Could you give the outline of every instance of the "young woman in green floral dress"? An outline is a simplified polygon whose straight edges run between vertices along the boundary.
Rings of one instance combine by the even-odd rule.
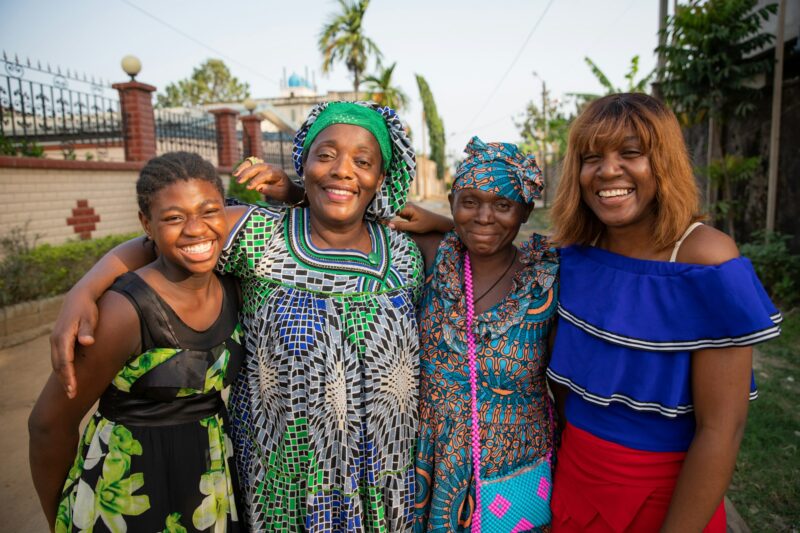
[[[51,528],[57,531],[170,531],[237,531],[241,529],[234,494],[238,487],[233,469],[227,464],[233,448],[226,434],[226,414],[220,391],[233,380],[242,362],[241,330],[237,317],[239,298],[236,283],[213,273],[228,231],[224,208],[222,184],[213,166],[195,154],[171,153],[149,161],[136,184],[142,225],[160,253],[156,261],[120,277],[99,300],[99,319],[93,346],[81,346],[74,365],[79,387],[75,399],[67,400],[54,374],[50,377],[30,417],[30,462],[34,483]],[[80,438],[78,424],[99,398],[99,406]]]

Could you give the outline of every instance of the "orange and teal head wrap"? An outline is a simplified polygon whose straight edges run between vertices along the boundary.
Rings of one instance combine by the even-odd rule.
[[[543,176],[533,156],[523,154],[516,145],[507,143],[484,143],[475,135],[464,150],[469,155],[458,167],[452,188],[454,192],[461,189],[472,188],[494,193],[527,206],[532,206],[535,199],[540,199],[543,188]]]

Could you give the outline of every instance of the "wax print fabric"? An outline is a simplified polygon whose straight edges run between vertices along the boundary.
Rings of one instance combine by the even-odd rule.
[[[414,449],[417,427],[419,344],[415,304],[422,290],[423,264],[418,248],[405,236],[375,222],[366,222],[372,242],[371,252],[317,248],[311,240],[308,209],[296,208],[280,212],[252,207],[232,232],[220,262],[222,270],[236,274],[241,281],[244,301],[242,315],[247,355],[241,376],[232,387],[229,405],[236,448],[236,464],[243,482],[247,522],[252,531],[310,532],[367,531],[388,532],[405,531],[411,528],[414,504]]]
[[[116,376],[103,395],[79,442],[78,454],[65,483],[56,519],[56,532],[80,531],[109,532],[139,531],[192,532],[245,531],[239,516],[238,481],[232,466],[233,446],[227,435],[227,418],[221,395],[222,389],[231,383],[243,359],[242,330],[237,321],[238,295],[232,280],[223,280],[224,298],[221,315],[209,329],[199,332],[186,325],[169,306],[134,272],[119,277],[111,289],[126,296],[136,309],[141,321],[143,352],[129,360]]]
[[[524,155],[515,144],[494,142],[484,143],[475,135],[465,149],[467,156],[458,166],[452,188],[454,192],[463,189],[472,188],[494,193],[498,195],[532,207],[535,200],[540,198],[544,187],[543,177],[533,155]]]
[[[515,275],[510,293],[496,305],[476,317],[475,334],[477,345],[479,417],[482,454],[481,475],[485,478],[508,474],[543,460],[552,448],[553,431],[548,405],[545,371],[548,363],[547,339],[556,318],[558,259],[555,251],[543,236],[535,235],[521,249],[520,259],[526,266]],[[445,237],[438,251],[432,278],[421,307],[420,340],[422,347],[420,388],[420,424],[416,470],[417,482],[415,532],[469,532],[474,505],[474,485],[472,475],[469,371],[467,361],[466,310],[462,288],[465,247],[453,232]]]

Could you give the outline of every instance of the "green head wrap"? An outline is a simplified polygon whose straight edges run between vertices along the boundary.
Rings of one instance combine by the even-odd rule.
[[[392,159],[392,144],[387,126],[381,114],[368,107],[348,102],[335,102],[328,105],[319,115],[310,127],[303,143],[303,153],[307,152],[320,132],[329,126],[336,124],[347,124],[362,127],[371,133],[379,144],[382,157],[384,171],[388,170]]]
[[[342,123],[361,126],[371,132],[380,146],[386,178],[366,211],[366,217],[375,220],[391,218],[405,205],[409,188],[416,174],[416,163],[414,150],[401,121],[394,110],[385,106],[381,106],[374,102],[322,102],[315,106],[294,137],[292,152],[292,162],[299,178],[304,176],[304,156],[320,131],[331,124]]]

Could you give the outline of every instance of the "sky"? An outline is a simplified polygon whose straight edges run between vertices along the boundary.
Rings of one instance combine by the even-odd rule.
[[[448,158],[458,158],[473,134],[487,141],[520,142],[519,128],[515,125],[532,99],[540,105],[543,80],[551,97],[565,102],[568,93],[603,92],[583,59],[590,56],[616,86],[625,88],[624,76],[634,55],[640,55],[640,72],[649,72],[655,65],[654,49],[657,43],[658,0],[495,0],[491,3],[477,0],[372,0],[363,24],[366,35],[373,39],[383,53],[384,64],[396,63],[396,82],[409,96],[412,104],[400,115],[411,127],[417,149],[421,148],[422,108],[414,74],[420,74],[428,81],[445,127]],[[190,76],[194,68],[210,57],[223,59],[236,77],[249,83],[253,97],[278,96],[284,70],[304,75],[306,68],[314,72],[319,91],[352,89],[351,76],[342,64],[323,76],[317,41],[322,26],[339,7],[335,0],[228,0],[224,2],[205,0],[0,0],[0,51],[114,82],[127,81],[119,62],[127,54],[138,56],[144,66],[136,79],[163,89],[167,84]]]

